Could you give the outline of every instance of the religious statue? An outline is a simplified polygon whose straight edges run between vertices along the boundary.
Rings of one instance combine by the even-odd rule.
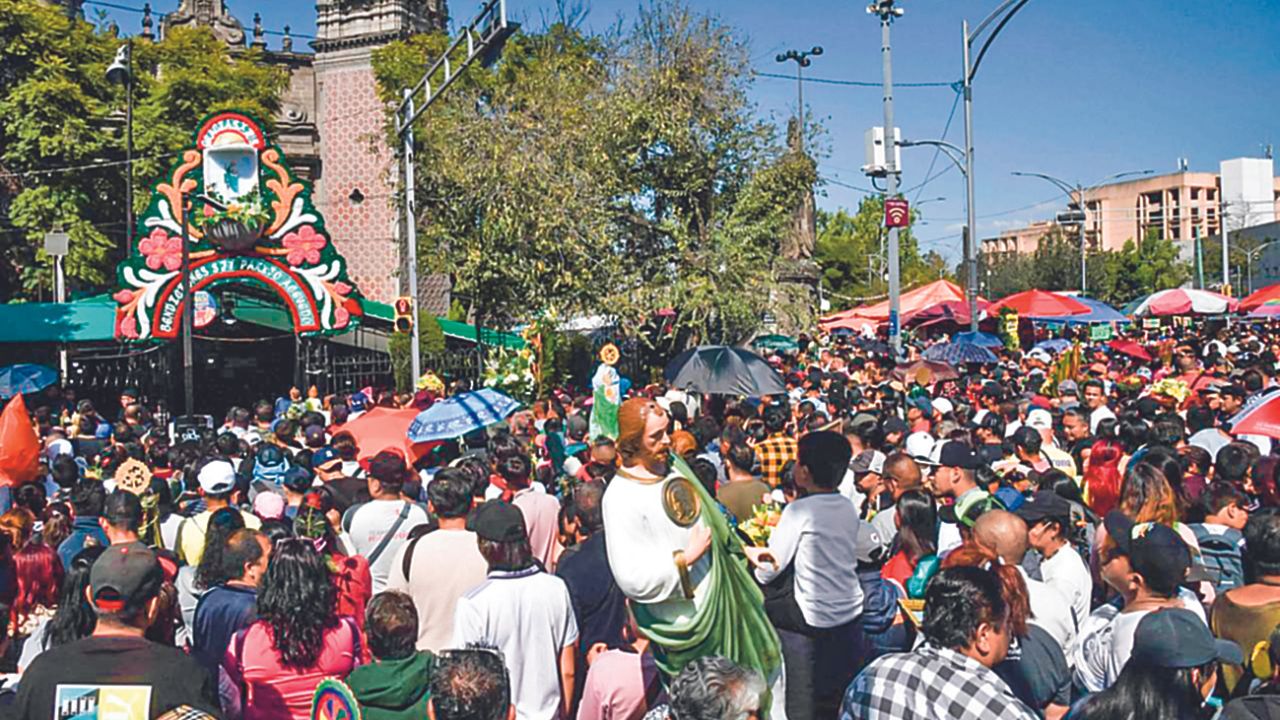
[[[604,496],[602,507],[607,552],[611,571],[620,589],[630,599],[632,611],[642,632],[650,639],[659,668],[673,677],[691,660],[706,655],[719,655],[760,672],[772,686],[777,708],[782,705],[780,641],[765,614],[762,593],[751,577],[741,544],[714,502],[683,461],[671,454],[667,413],[655,401],[633,397],[619,407],[617,448],[622,465]]]
[[[615,367],[620,358],[620,353],[615,344],[609,343],[602,348],[600,354],[601,363],[598,367],[592,379],[593,395],[593,403],[589,421],[589,437],[593,440],[598,437],[603,436],[616,439],[618,435],[618,413],[621,391],[621,378]]]

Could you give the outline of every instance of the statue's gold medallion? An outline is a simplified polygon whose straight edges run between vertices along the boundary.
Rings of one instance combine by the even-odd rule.
[[[680,527],[691,527],[697,520],[700,513],[700,500],[695,489],[690,481],[683,477],[673,477],[665,482],[662,495],[663,505],[665,511],[670,520]]]

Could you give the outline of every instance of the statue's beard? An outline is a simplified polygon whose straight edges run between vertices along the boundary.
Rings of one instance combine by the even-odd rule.
[[[648,448],[643,448],[633,456],[633,464],[643,466],[650,469],[666,468],[668,462],[670,451],[670,446],[666,445],[652,450]]]

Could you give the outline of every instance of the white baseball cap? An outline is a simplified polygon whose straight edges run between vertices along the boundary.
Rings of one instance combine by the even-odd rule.
[[[928,464],[933,464],[931,459],[935,444],[935,439],[927,432],[920,431],[910,434],[907,438],[905,444],[906,453],[919,463]]]
[[[1027,353],[1027,358],[1036,360],[1046,364],[1052,363],[1052,358],[1048,352],[1042,348],[1035,348]]]
[[[1037,408],[1032,410],[1027,414],[1025,424],[1029,427],[1039,430],[1045,430],[1052,429],[1052,418],[1049,412],[1042,408]]]
[[[235,485],[235,470],[228,461],[216,460],[207,464],[199,471],[198,480],[201,490],[207,494],[220,495],[231,491]]]
[[[954,404],[947,398],[940,397],[938,398],[934,398],[931,403],[935,413],[946,414],[952,413],[954,410]]]

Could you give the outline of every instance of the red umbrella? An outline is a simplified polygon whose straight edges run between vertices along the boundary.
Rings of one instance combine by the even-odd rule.
[[[415,462],[440,442],[411,443],[408,438],[408,428],[420,411],[414,408],[398,409],[375,407],[354,420],[342,425],[341,431],[349,432],[355,439],[359,449],[359,459],[371,458],[384,449],[393,449],[401,451],[411,462]]]
[[[1256,309],[1263,305],[1273,301],[1280,301],[1280,284],[1274,284],[1258,290],[1240,300],[1238,307],[1239,312],[1248,312]]]
[[[1047,318],[1086,314],[1091,311],[1089,307],[1068,296],[1040,290],[1030,290],[1008,296],[993,304],[988,309],[988,315],[997,315],[1003,308],[1011,308],[1021,316]]]
[[[1118,352],[1143,361],[1150,362],[1153,358],[1151,354],[1140,344],[1132,340],[1128,340],[1117,339],[1109,342],[1109,347]]]
[[[1272,392],[1245,409],[1239,412],[1230,419],[1230,432],[1237,437],[1241,435],[1259,435],[1275,438],[1280,438],[1280,392]]]

